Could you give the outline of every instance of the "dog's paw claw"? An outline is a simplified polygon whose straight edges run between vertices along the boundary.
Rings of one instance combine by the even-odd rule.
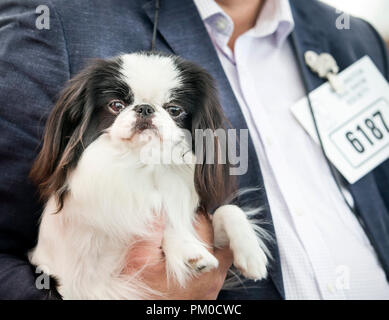
[[[204,248],[202,253],[197,254],[193,259],[193,257],[189,259],[187,265],[195,271],[198,272],[207,272],[218,267],[218,260],[210,253]]]

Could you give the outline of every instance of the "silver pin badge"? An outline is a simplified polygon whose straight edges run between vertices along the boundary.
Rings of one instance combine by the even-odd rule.
[[[326,78],[329,82],[331,86],[336,93],[341,94],[345,91],[343,85],[337,76],[338,72],[339,72],[339,68],[336,61],[333,56],[328,53],[323,53],[319,55],[313,51],[308,51],[304,54],[306,64],[309,66],[312,71],[316,73],[322,78]]]

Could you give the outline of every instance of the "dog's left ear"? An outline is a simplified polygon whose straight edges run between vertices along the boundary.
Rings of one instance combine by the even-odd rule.
[[[236,190],[236,184],[235,177],[230,174],[230,165],[228,157],[228,146],[227,139],[221,139],[217,133],[225,134],[228,138],[227,130],[229,123],[224,114],[219,100],[217,90],[215,86],[213,78],[205,71],[200,71],[198,86],[203,100],[200,104],[198,112],[196,112],[192,120],[192,136],[194,140],[201,138],[206,131],[214,133],[212,141],[204,137],[203,142],[201,144],[203,150],[200,153],[203,159],[198,159],[195,169],[195,186],[200,198],[200,205],[206,212],[210,213],[218,207],[224,204],[227,199],[231,197]],[[214,160],[212,163],[208,163],[207,157]],[[196,141],[193,141],[193,146],[196,146]],[[196,156],[198,156],[198,150],[195,150]],[[210,157],[210,152],[214,154]]]
[[[46,125],[42,148],[36,159],[30,172],[30,177],[39,187],[40,195],[42,200],[47,201],[51,195],[54,195],[58,204],[58,211],[62,209],[64,198],[67,192],[66,180],[71,169],[75,167],[84,147],[83,144],[83,136],[86,131],[93,112],[93,105],[88,100],[88,84],[93,72],[93,66],[91,66],[69,81],[66,87],[62,92],[56,104],[50,114]]]

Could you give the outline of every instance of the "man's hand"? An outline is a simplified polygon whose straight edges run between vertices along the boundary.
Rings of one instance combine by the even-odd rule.
[[[152,298],[159,299],[202,300],[212,300],[216,299],[226,277],[227,272],[232,263],[232,254],[229,248],[210,250],[219,261],[219,267],[208,272],[200,274],[188,281],[184,289],[172,281],[168,283],[166,272],[164,256],[161,246],[164,226],[164,222],[160,222],[154,229],[153,234],[155,238],[136,242],[131,248],[128,254],[127,265],[123,273],[132,274],[142,269],[141,275],[142,279],[149,287],[162,293],[163,296],[157,296]],[[197,217],[198,223],[196,227],[197,232],[200,238],[212,248],[213,246],[213,229],[209,217],[204,214],[199,214]]]

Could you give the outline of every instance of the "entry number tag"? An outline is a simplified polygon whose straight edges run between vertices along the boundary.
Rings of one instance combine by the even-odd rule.
[[[383,162],[389,158],[389,85],[370,58],[366,56],[337,75],[338,79],[344,87],[344,92],[339,95],[333,90],[328,82],[311,92],[310,96],[318,127],[326,153],[329,159],[348,181],[353,184]],[[318,144],[318,140],[306,96],[294,105],[291,110],[296,118]]]

